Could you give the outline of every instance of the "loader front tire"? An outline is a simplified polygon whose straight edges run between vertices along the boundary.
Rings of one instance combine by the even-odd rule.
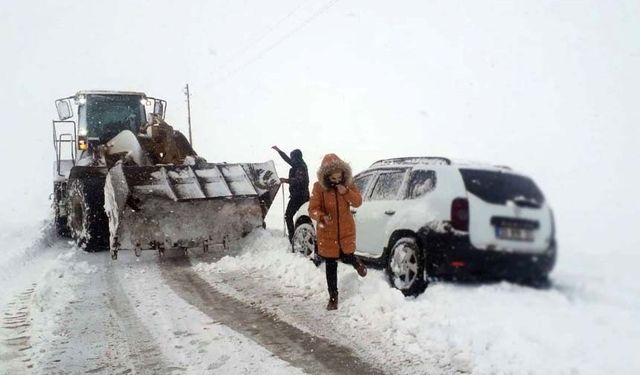
[[[89,252],[109,250],[109,239],[108,220],[104,208],[104,183],[95,182],[91,183],[78,179],[71,181],[69,192],[69,205],[67,222],[69,227],[70,232],[77,246]]]

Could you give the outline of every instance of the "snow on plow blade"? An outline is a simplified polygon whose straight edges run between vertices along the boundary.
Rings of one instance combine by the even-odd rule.
[[[228,240],[236,239],[263,225],[264,219],[280,185],[273,161],[263,163],[217,164],[209,163],[197,166],[183,165],[137,166],[123,166],[120,162],[109,170],[105,185],[105,208],[109,221],[111,255],[115,259],[119,250],[132,248],[139,256],[140,250],[157,249],[162,256],[164,249],[201,247],[206,251],[211,244],[224,244]]]

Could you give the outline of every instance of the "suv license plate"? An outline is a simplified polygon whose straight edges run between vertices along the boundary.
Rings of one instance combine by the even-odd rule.
[[[522,228],[500,227],[496,227],[496,237],[500,239],[512,240],[521,241],[534,241],[534,234],[532,230]]]

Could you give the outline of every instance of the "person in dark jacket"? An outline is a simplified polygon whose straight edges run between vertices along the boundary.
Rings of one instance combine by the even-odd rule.
[[[276,146],[271,147],[277,151],[284,161],[291,166],[289,173],[288,178],[280,178],[281,182],[289,184],[290,199],[285,212],[285,218],[288,232],[289,242],[293,245],[294,226],[293,217],[300,207],[309,200],[309,179],[307,166],[302,157],[302,152],[298,149],[292,150],[289,156]]]

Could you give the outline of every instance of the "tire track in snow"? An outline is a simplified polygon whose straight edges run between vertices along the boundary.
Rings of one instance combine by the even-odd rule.
[[[15,296],[11,302],[7,304],[8,309],[3,312],[2,322],[0,327],[2,328],[1,334],[2,340],[0,343],[0,361],[7,365],[6,371],[9,373],[21,373],[33,367],[31,352],[32,346],[29,330],[31,326],[31,317],[30,308],[36,284],[32,284],[29,288]]]
[[[0,320],[2,331],[0,338],[0,373],[14,374],[33,373],[52,373],[69,374],[73,373],[108,374],[172,373],[154,340],[136,314],[135,308],[128,297],[111,261],[106,253],[92,254],[66,249],[67,253],[45,271],[41,281],[20,293],[9,303]]]
[[[351,349],[334,344],[324,339],[310,335],[280,320],[275,316],[243,303],[218,291],[193,271],[187,257],[165,259],[161,266],[161,272],[168,285],[183,299],[213,319],[252,339],[281,359],[309,373],[320,374],[383,374],[384,372],[363,361],[353,353]]]
[[[163,357],[160,349],[155,344],[155,340],[145,327],[142,321],[137,317],[133,307],[125,292],[120,280],[117,276],[114,267],[114,262],[105,258],[107,265],[105,265],[106,270],[107,288],[111,287],[110,291],[107,298],[108,302],[109,310],[115,314],[112,320],[112,324],[116,326],[115,328],[127,339],[122,343],[115,342],[116,345],[126,345],[128,354],[128,359],[136,370],[141,373],[159,373],[170,372],[174,370],[168,368]]]

